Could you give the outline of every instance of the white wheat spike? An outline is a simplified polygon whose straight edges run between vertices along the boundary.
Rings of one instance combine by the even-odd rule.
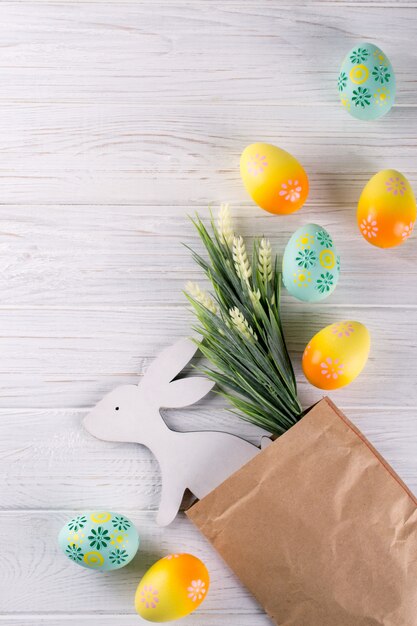
[[[249,291],[249,294],[252,302],[255,303],[259,302],[261,298],[261,293],[259,289],[255,290],[257,291]]]
[[[198,302],[214,314],[217,314],[217,307],[214,301],[206,291],[201,289],[199,285],[190,281],[188,281],[185,287],[186,292],[194,298]]]
[[[266,283],[271,281],[273,276],[272,263],[272,253],[270,241],[264,238],[263,238],[260,243],[258,255],[258,268],[264,282]]]
[[[243,238],[240,236],[236,237],[236,235],[233,240],[233,258],[235,266],[236,271],[238,276],[249,285],[249,280],[251,276],[252,271],[247,254],[245,244]]]
[[[217,224],[218,232],[228,246],[231,247],[233,244],[234,235],[231,215],[228,203],[222,203],[218,215],[218,220]]]
[[[228,311],[233,324],[244,337],[252,341],[257,340],[257,336],[241,312],[238,307],[234,307]]]

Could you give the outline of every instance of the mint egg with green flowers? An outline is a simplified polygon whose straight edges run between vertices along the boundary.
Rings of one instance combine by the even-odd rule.
[[[363,120],[374,120],[380,118],[390,110],[394,103],[396,92],[396,82],[393,68],[386,54],[378,46],[365,42],[356,45],[347,54],[341,66],[337,82],[340,99],[343,106],[353,117]]]
[[[296,230],[287,243],[283,257],[282,275],[284,285],[290,294],[300,300],[310,302],[317,302],[325,299],[334,291],[338,282],[340,273],[340,258],[337,252],[333,239],[326,229],[316,224],[308,224]]]
[[[122,568],[132,560],[137,552],[139,545],[139,535],[132,521],[123,515],[118,513],[103,511],[90,511],[77,514],[67,522],[61,530],[58,539],[61,550],[69,560],[85,568],[101,571],[109,571]]]

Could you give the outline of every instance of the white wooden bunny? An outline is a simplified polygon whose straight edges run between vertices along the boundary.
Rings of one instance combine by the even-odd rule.
[[[194,355],[197,349],[195,343],[188,339],[182,339],[162,352],[147,370],[140,385],[123,385],[108,393],[85,417],[84,426],[93,435],[101,440],[123,442],[136,442],[147,446],[158,460],[162,476],[162,493],[157,522],[162,526],[170,524],[178,512],[186,487],[200,500],[258,453],[258,448],[234,435],[218,432],[175,432],[169,429],[160,415],[160,408],[179,408],[193,404],[205,396],[215,384],[204,377],[191,377],[173,380]]]

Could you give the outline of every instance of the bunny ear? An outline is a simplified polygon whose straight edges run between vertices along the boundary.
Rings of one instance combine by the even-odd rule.
[[[153,384],[157,383],[159,388],[167,385],[176,377],[192,358],[198,349],[198,347],[190,338],[183,338],[171,346],[165,349],[160,353],[149,367],[143,378],[142,385],[150,382]]]
[[[214,386],[214,382],[202,377],[189,377],[172,382],[167,386],[160,390],[158,403],[160,407],[169,408],[179,408],[191,405],[204,397]]]

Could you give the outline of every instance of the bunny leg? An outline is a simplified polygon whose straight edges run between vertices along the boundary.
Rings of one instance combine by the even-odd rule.
[[[260,444],[261,450],[262,450],[266,449],[269,445],[273,443],[272,439],[271,438],[267,436],[263,436],[261,439],[261,446]]]
[[[182,485],[174,482],[174,480],[169,480],[162,476],[162,490],[161,499],[157,516],[157,524],[160,526],[167,526],[174,520],[179,510],[181,504],[185,489]]]

